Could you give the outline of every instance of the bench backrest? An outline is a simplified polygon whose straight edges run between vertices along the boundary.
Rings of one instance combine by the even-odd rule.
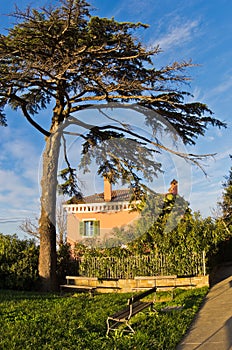
[[[132,297],[128,299],[128,305],[130,305],[137,301],[138,301],[155,292],[156,292],[157,288],[158,287],[154,287],[144,292],[137,295],[133,296]]]

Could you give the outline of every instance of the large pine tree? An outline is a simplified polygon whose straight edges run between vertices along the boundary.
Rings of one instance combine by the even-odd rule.
[[[9,30],[8,35],[0,35],[0,123],[6,126],[5,106],[21,110],[23,117],[45,137],[46,145],[43,160],[43,174],[41,184],[40,248],[39,271],[43,290],[54,290],[56,286],[56,226],[55,222],[58,160],[61,142],[65,140],[64,129],[72,123],[81,129],[80,133],[83,138],[83,154],[97,157],[100,173],[109,177],[111,181],[115,181],[120,177],[131,183],[137,190],[140,186],[141,180],[137,175],[138,169],[148,176],[154,176],[161,167],[159,163],[150,160],[152,155],[165,149],[162,145],[133,132],[129,128],[130,119],[115,126],[115,121],[109,120],[107,125],[99,126],[96,112],[96,123],[89,125],[79,112],[90,107],[95,114],[93,107],[101,108],[100,104],[119,103],[129,106],[136,104],[136,108],[141,112],[153,134],[161,124],[154,113],[146,113],[147,110],[158,113],[167,125],[171,125],[185,144],[194,144],[198,135],[204,135],[208,125],[222,127],[223,123],[212,117],[212,113],[205,104],[198,102],[186,103],[189,93],[181,89],[180,85],[190,79],[184,71],[192,66],[192,62],[178,62],[159,68],[155,66],[155,58],[160,51],[158,47],[149,50],[133,36],[135,30],[147,27],[139,23],[118,22],[113,19],[101,18],[90,15],[90,5],[84,0],[59,0],[57,6],[52,6],[38,10],[29,8],[25,11],[16,10],[14,16],[19,22]],[[134,140],[136,157],[128,160],[128,154],[109,152],[106,158],[104,151],[99,155],[102,143],[112,138],[116,140],[128,138]],[[67,160],[67,168],[63,173],[69,186],[68,193],[75,192],[77,183],[74,170]],[[47,131],[40,122],[40,112],[47,108],[50,127]],[[198,163],[198,158],[188,155],[179,155]],[[88,132],[83,134],[85,127]]]

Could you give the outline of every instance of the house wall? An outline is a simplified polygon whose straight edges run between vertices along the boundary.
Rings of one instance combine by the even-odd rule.
[[[79,222],[83,220],[100,220],[100,233],[99,240],[109,236],[113,228],[125,226],[133,223],[140,216],[138,212],[134,211],[118,211],[116,212],[100,212],[96,213],[92,212],[88,213],[89,212],[82,213],[68,214],[67,219],[67,241],[72,246],[77,242],[83,240],[84,237],[80,235],[79,228]]]

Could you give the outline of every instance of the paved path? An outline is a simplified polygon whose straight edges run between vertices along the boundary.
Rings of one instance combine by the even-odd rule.
[[[176,350],[232,350],[232,264],[219,269],[215,277],[215,283],[211,288],[201,308],[187,334],[180,344],[178,345]]]

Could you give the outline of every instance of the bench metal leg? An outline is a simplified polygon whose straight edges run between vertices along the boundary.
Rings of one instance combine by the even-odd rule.
[[[108,336],[110,329],[110,325],[108,317],[106,323],[107,321],[107,330],[106,335]]]
[[[107,321],[107,329],[106,336],[108,336],[110,331],[114,331],[118,330],[118,326],[121,324],[122,326],[124,323],[125,327],[122,330],[122,332],[135,333],[134,329],[132,327],[129,323],[130,322],[123,320],[125,321],[116,321],[108,318]],[[112,323],[110,326],[110,321],[112,321]]]
[[[128,322],[125,323],[126,325],[129,329],[129,330],[124,329],[125,332],[133,333],[134,335],[135,331],[134,330]]]
[[[114,331],[116,331],[117,330],[119,325],[123,323],[122,322],[116,321],[108,318],[107,321],[107,331],[106,335],[108,335],[111,330]],[[112,323],[109,322],[111,321]]]

